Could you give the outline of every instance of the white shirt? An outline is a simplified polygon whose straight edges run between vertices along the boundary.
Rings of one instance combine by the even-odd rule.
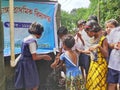
[[[120,71],[120,50],[112,49],[110,56],[108,67],[112,69]],[[120,27],[117,28],[113,29],[115,30],[112,30],[109,36],[109,43],[108,41],[109,44],[116,43],[119,41],[120,41]]]
[[[73,50],[78,49],[83,50],[84,46],[80,38],[76,35],[74,38],[75,40],[75,44],[73,48],[71,49]],[[82,33],[80,32],[79,32],[80,34]]]
[[[86,50],[93,45],[92,42],[94,38],[92,36],[92,38],[88,36],[86,32],[84,31],[86,30],[82,30],[81,35],[82,33],[82,37],[83,39],[85,44],[84,49],[85,50]]]
[[[35,42],[33,42],[29,44],[29,47],[31,54],[36,53],[37,46]],[[24,42],[30,39],[32,39],[36,40],[36,37],[33,35],[29,35],[28,37],[24,38],[23,42],[24,40]]]

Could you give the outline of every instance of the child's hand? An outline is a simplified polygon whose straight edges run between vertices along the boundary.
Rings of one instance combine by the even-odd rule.
[[[44,55],[44,58],[42,59],[47,60],[51,60],[52,58],[48,55]]]
[[[78,49],[74,50],[78,53],[82,53],[82,50]]]
[[[120,42],[119,42],[115,44],[114,45],[114,49],[120,50]]]
[[[55,62],[51,64],[50,67],[54,69],[55,67],[56,69],[57,64]]]
[[[120,42],[118,42],[118,48],[120,51]]]
[[[77,35],[80,39],[81,38],[81,34],[79,33],[77,33]]]
[[[58,55],[55,59],[55,61],[51,64],[51,68],[56,68],[57,64],[58,66],[59,61],[59,57]]]
[[[98,44],[95,45],[89,48],[89,51],[93,51],[101,46]]]

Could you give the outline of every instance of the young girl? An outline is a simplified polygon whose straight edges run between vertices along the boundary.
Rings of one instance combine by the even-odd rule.
[[[117,84],[119,84],[120,86],[120,27],[116,27],[118,28],[113,29],[110,34],[109,37],[109,46],[112,50],[110,55],[108,67],[108,75],[107,79],[108,85],[108,90],[117,90]]]
[[[51,66],[53,69],[55,65],[56,66],[59,62],[59,56],[64,52],[64,48],[63,50],[62,46],[64,35],[65,37],[68,33],[68,31],[66,27],[62,26],[58,28],[57,34],[60,42],[59,43],[59,52],[56,56],[56,57],[55,61],[51,64]]]
[[[105,35],[108,41],[109,44],[109,36],[111,32],[114,28],[118,27],[119,25],[118,21],[114,19],[110,19],[109,21],[108,19],[105,23],[105,29],[106,35]],[[109,63],[109,57],[112,49],[109,47],[108,50],[109,52],[108,61]]]
[[[79,20],[77,23],[77,27],[79,31],[77,32],[74,38],[75,38],[75,44],[73,48],[71,49],[74,50],[78,50],[76,51],[80,50],[83,50],[84,48],[85,43],[82,37],[83,33],[82,32],[84,31],[84,27],[86,22],[85,20]],[[82,54],[81,56],[81,53],[78,52],[79,59],[78,63],[79,61],[79,65],[82,71],[82,73],[85,80],[85,74],[84,71],[85,73],[84,66],[84,61],[85,60],[81,59]]]
[[[78,63],[78,59],[77,55],[72,49],[73,45],[74,47],[75,41],[75,40],[73,36],[69,35],[65,37],[64,36],[63,43],[63,47],[65,51],[64,53],[60,55],[60,61],[59,65],[56,66],[58,67],[62,66],[63,63],[65,63],[66,67],[66,90],[85,90],[84,83],[82,76],[82,74],[80,70],[79,71]]]
[[[115,28],[119,26],[119,25],[118,21],[114,19],[111,19],[105,22],[105,26],[106,30],[105,28],[106,33],[106,37],[108,40],[109,42],[109,35],[111,31]]]
[[[47,55],[40,55],[36,53],[37,45],[36,39],[40,38],[44,30],[43,26],[42,25],[35,22],[34,24],[33,22],[28,30],[28,31],[30,34],[28,37],[24,38],[23,42],[22,43],[21,52],[21,56],[16,67],[15,74],[15,85],[16,89],[26,88],[24,89],[29,90],[38,90],[39,82],[39,78],[37,68],[35,62],[35,60],[39,60],[42,59],[47,60],[51,60],[51,57]]]
[[[107,38],[106,40],[105,36],[103,36],[102,30],[98,23],[92,20],[90,22],[89,20],[86,24],[86,26],[87,34],[91,37],[95,36],[94,37],[94,41],[93,39],[92,43],[96,44],[89,48],[91,59],[91,61],[89,70],[87,78],[86,86],[87,90],[107,90],[107,85],[106,81],[107,73],[107,63],[106,59],[108,56],[108,47]]]

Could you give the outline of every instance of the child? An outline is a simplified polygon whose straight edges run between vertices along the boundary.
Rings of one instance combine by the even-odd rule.
[[[55,61],[51,64],[51,66],[53,69],[55,65],[56,66],[59,62],[59,57],[62,53],[63,51],[64,53],[64,49],[62,47],[63,42],[63,38],[68,34],[68,31],[66,27],[63,26],[59,27],[59,28],[57,32],[58,37],[60,42],[59,43],[59,52],[56,57]]]
[[[77,44],[80,44],[76,46],[80,49],[83,49],[83,47],[85,44],[83,38],[82,40],[82,35],[81,34],[84,29],[84,28],[86,21],[82,20],[79,20],[77,24],[77,26],[79,30],[76,34],[74,38],[75,38]]]
[[[87,35],[87,31],[85,30],[85,24],[86,24],[86,22],[82,23],[82,25],[79,25],[79,29],[80,29],[81,35],[79,35],[79,33],[77,34],[77,36],[81,36],[82,39],[81,39],[81,41],[84,41],[82,42],[82,46],[84,47],[82,49],[76,49],[76,51],[80,53],[80,56],[79,56],[79,64],[82,67],[82,72],[83,72],[84,79],[86,80],[87,74],[88,74],[89,66],[90,66],[90,56],[88,55],[89,52],[88,52],[88,50],[90,46],[94,45],[90,41],[93,40],[93,37],[90,37]],[[78,24],[80,24],[80,21],[78,21]],[[81,44],[79,45],[80,48]],[[83,68],[85,69],[83,70]],[[84,73],[83,71],[85,71]],[[82,26],[82,27],[81,27]],[[79,39],[80,40],[80,39]],[[82,40],[83,39],[83,40]],[[84,43],[83,42],[84,42]]]
[[[56,56],[54,61],[51,65],[51,68],[55,68],[55,67],[59,62],[60,55],[65,51],[62,46],[63,42],[63,38],[68,34],[68,31],[66,27],[64,26],[62,26],[58,28],[57,34],[60,42],[59,43],[59,51]],[[59,81],[58,85],[61,87],[64,87],[65,75],[66,70],[65,69],[65,64],[63,64],[61,68],[57,69],[59,68],[53,70],[56,72],[56,76],[60,76],[58,77],[57,78],[58,83]]]
[[[82,32],[84,31],[84,27],[86,22],[85,20],[79,20],[77,23],[78,30],[79,30],[76,34],[74,38],[75,38],[75,44],[73,48],[71,49],[74,50],[83,50],[84,48],[85,43],[82,37]],[[82,71],[82,73],[85,80],[84,68],[84,64],[83,66],[84,63],[84,61],[85,60],[81,59],[81,55],[80,54],[82,53],[78,53],[79,58],[80,58],[78,62],[79,62],[79,65]]]
[[[116,27],[118,28],[114,28],[111,32],[109,36],[109,46],[112,50],[110,55],[108,67],[108,76],[107,80],[108,84],[108,90],[117,90],[117,84],[119,84],[120,86],[120,27]]]
[[[59,67],[62,66],[63,63],[65,63],[66,67],[66,90],[85,90],[84,83],[82,76],[82,74],[80,70],[79,71],[78,63],[78,59],[77,55],[72,49],[73,45],[74,47],[75,41],[75,40],[73,36],[69,35],[68,35],[64,37],[63,42],[63,47],[65,51],[65,52],[60,55],[60,63],[55,67]]]
[[[98,23],[92,20],[90,22],[89,20],[86,24],[86,28],[87,34],[91,37],[95,36],[94,37],[94,40],[90,42],[94,43],[94,45],[93,46],[89,48],[91,59],[90,67],[89,70],[87,78],[86,86],[87,90],[107,90],[107,85],[106,81],[107,73],[107,63],[106,59],[108,56],[108,47],[107,38],[106,40],[105,36],[103,36],[102,30]]]
[[[106,33],[106,37],[108,40],[109,42],[109,35],[110,33],[114,28],[119,26],[118,21],[114,19],[111,19],[105,22],[105,26],[106,30],[105,28]]]
[[[24,89],[28,90],[38,90],[39,82],[39,78],[37,68],[35,62],[35,60],[39,60],[42,59],[47,60],[51,60],[51,57],[47,55],[41,55],[36,53],[37,45],[36,39],[40,38],[44,30],[43,26],[41,24],[34,22],[36,23],[32,23],[29,29],[28,28],[28,32],[31,34],[27,37],[25,38],[24,39],[22,43],[21,52],[20,61],[19,59],[18,63],[16,67],[15,74],[15,85],[16,89],[26,88]]]
[[[118,21],[114,19],[111,19],[105,22],[105,26],[106,30],[105,28],[106,35],[105,35],[109,43],[109,36],[111,31],[115,28],[119,26],[119,25]],[[109,47],[108,51],[109,49],[109,55],[110,57],[111,50],[113,50]],[[108,63],[109,61],[109,56],[108,58]]]
[[[90,61],[89,50],[88,52],[89,47],[90,47],[94,44],[90,42],[93,41],[93,37],[91,37],[88,35],[86,29],[85,31],[86,22],[84,25],[84,31],[83,29],[81,34],[84,42],[84,50],[76,50],[81,53],[80,56],[79,61],[80,59],[80,64],[81,62],[82,66],[85,70],[85,74],[84,75],[86,81],[86,77],[87,77],[90,65]],[[97,16],[93,15],[92,15],[88,17],[88,21],[94,20],[97,24],[98,22],[98,20]]]

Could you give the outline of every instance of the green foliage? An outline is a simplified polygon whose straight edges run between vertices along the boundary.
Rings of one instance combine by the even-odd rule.
[[[61,16],[61,25],[67,26],[66,27],[70,30],[68,31],[73,32],[74,30],[75,27],[76,29],[76,22],[81,19],[87,20],[90,15],[94,15],[98,16],[98,17],[100,20],[101,27],[102,26],[104,27],[105,20],[106,21],[109,19],[113,19],[111,18],[115,19],[120,22],[120,0],[90,0],[91,3],[90,4],[88,8],[84,8],[74,9],[69,13],[68,12],[62,11]]]
[[[107,1],[101,0],[100,7],[100,21],[103,26],[104,26],[104,22],[112,18],[118,20],[116,21],[120,21],[120,0],[105,0]]]
[[[66,26],[70,32],[74,27],[72,15],[65,11],[60,11],[62,12],[61,15],[61,24],[62,26]]]

